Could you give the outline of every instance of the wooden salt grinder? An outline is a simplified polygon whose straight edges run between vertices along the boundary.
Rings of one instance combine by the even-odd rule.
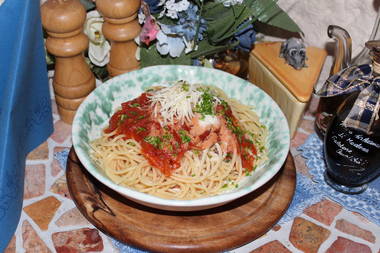
[[[46,47],[49,52],[55,56],[55,70],[53,84],[58,111],[61,118],[64,122],[71,124],[77,109],[86,96],[95,88],[95,78],[88,65],[84,59],[83,52],[87,49],[89,41],[83,32],[83,27],[86,17],[86,11],[82,4],[77,0],[47,0],[41,7],[41,13],[42,23],[49,36],[46,41]]]
[[[97,0],[96,3],[98,11],[102,14],[105,21],[102,30],[105,37],[111,42],[110,61],[107,66],[108,72],[111,77],[134,70],[139,68],[139,63],[135,56],[137,48],[134,38],[138,36],[141,30],[141,27],[138,22],[137,14],[141,4],[141,0]]]

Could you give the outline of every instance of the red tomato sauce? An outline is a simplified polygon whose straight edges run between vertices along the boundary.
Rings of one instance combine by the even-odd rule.
[[[166,176],[170,176],[175,169],[179,168],[185,152],[191,149],[199,149],[196,144],[192,143],[190,133],[189,135],[190,127],[185,124],[179,127],[166,126],[162,127],[158,121],[153,115],[152,107],[149,98],[149,93],[144,93],[140,96],[122,104],[119,110],[113,114],[109,121],[109,126],[103,131],[106,133],[111,133],[115,131],[115,135],[124,135],[124,139],[133,139],[141,145],[143,155],[153,167],[157,168]],[[228,105],[223,107],[219,105],[216,109],[217,113],[225,118],[230,125],[228,126],[235,134],[239,144],[238,151],[242,160],[242,167],[252,172],[257,151],[253,143],[242,134],[237,133],[239,128],[239,124]],[[200,136],[199,140],[204,140],[211,132],[207,131]]]
[[[124,139],[134,139],[141,145],[142,153],[151,165],[161,170],[164,175],[169,176],[172,171],[180,167],[180,163],[184,153],[193,146],[183,141],[179,133],[169,126],[162,127],[158,121],[153,118],[152,113],[151,103],[148,97],[148,93],[143,93],[140,97],[124,103],[122,104],[122,108],[115,113],[114,114],[109,121],[109,127],[104,130],[105,133],[110,133],[116,130],[115,135],[125,135]]]
[[[254,164],[257,153],[256,147],[250,139],[246,138],[245,134],[242,133],[239,125],[239,121],[237,119],[233,114],[231,109],[229,105],[218,105],[216,109],[217,113],[219,113],[224,116],[224,117],[230,125],[229,127],[234,133],[237,137],[238,142],[240,145],[237,150],[241,157],[242,163],[242,167],[251,172],[254,168]]]

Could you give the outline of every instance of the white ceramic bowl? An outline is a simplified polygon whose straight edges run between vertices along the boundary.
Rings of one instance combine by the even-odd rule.
[[[164,210],[185,211],[190,211],[206,209],[222,205],[252,192],[270,180],[281,168],[289,151],[290,139],[288,123],[282,111],[269,95],[253,84],[228,73],[213,69],[201,67],[170,65],[162,65],[141,69],[112,78],[94,90],[82,103],[78,109],[72,125],[72,139],[74,148],[78,157],[88,172],[105,185],[124,196],[141,204]],[[191,200],[169,200],[146,194],[118,185],[109,179],[95,164],[90,158],[88,142],[100,136],[103,128],[107,126],[108,120],[119,105],[124,102],[138,96],[147,88],[153,85],[163,84],[178,80],[185,80],[191,83],[200,83],[218,86],[226,92],[230,97],[235,98],[245,104],[254,106],[254,110],[260,117],[261,122],[267,126],[269,133],[267,140],[268,155],[269,159],[264,165],[254,171],[251,176],[232,191],[215,196]]]

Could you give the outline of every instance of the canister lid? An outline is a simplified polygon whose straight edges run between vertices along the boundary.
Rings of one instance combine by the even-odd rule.
[[[301,102],[308,102],[313,91],[313,88],[318,79],[324,63],[327,53],[325,50],[315,47],[307,47],[306,52],[307,58],[306,63],[307,67],[297,70],[285,62],[285,59],[280,57],[281,42],[263,42],[261,43],[257,43],[251,52],[251,56],[256,57],[294,96],[298,100]]]

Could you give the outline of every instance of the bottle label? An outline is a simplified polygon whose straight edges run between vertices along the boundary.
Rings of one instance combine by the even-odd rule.
[[[376,150],[380,149],[380,144],[375,141],[367,135],[361,133],[357,131],[354,131],[343,126],[342,122],[338,128],[334,131],[330,137],[332,142],[335,146],[336,150],[336,154],[342,158],[342,161],[346,160],[350,164],[354,166],[363,167],[361,168],[369,166],[369,161],[370,155]]]

